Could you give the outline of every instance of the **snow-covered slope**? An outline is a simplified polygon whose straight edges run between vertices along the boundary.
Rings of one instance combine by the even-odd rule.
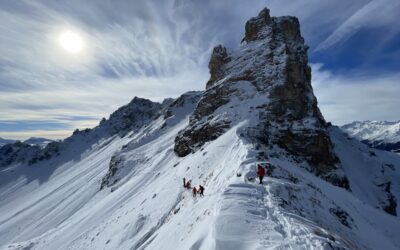
[[[393,122],[383,121],[364,121],[362,122],[356,121],[351,123],[341,126],[341,129],[351,136],[357,138],[357,139],[366,143],[375,148],[396,152],[400,152],[400,121]]]
[[[63,142],[50,144],[39,154],[48,156],[33,161],[14,161],[0,169],[0,249],[219,249],[400,249],[400,219],[395,215],[400,212],[396,202],[400,199],[400,157],[392,153],[371,149],[354,139],[350,139],[338,128],[328,126],[319,112],[307,76],[306,57],[300,66],[303,71],[284,71],[296,64],[296,54],[285,55],[296,48],[296,43],[279,33],[282,27],[299,39],[294,18],[267,18],[268,10],[263,10],[257,18],[251,20],[263,32],[266,24],[276,28],[272,33],[254,33],[253,26],[246,27],[248,41],[243,44],[234,60],[246,58],[249,51],[258,58],[249,64],[260,78],[237,79],[232,78],[225,82],[209,82],[205,92],[189,92],[174,100],[169,99],[160,104],[138,98],[118,110],[94,129],[77,131]],[[269,64],[262,64],[261,58],[271,58],[258,53],[269,43],[256,40],[275,33],[283,49],[276,51],[271,47],[270,55],[287,58],[272,72],[262,73]],[[266,177],[263,185],[255,182],[257,162],[267,160],[272,164],[271,175]],[[193,185],[202,184],[205,188],[205,197],[193,197],[190,190],[183,187],[182,178],[191,179]],[[271,78],[263,88],[262,81],[252,82],[263,77]],[[299,46],[299,56],[304,56],[305,47]],[[338,183],[338,176],[343,178],[343,183]],[[285,50],[287,40],[292,44]],[[277,74],[283,77],[275,81]]]
[[[393,181],[390,190],[392,195],[399,197],[399,185],[395,180],[399,178],[399,158],[389,153],[374,150],[375,156],[370,155],[370,150],[357,141],[348,142],[338,129],[332,129],[332,137],[349,179],[352,192],[336,187],[290,161],[282,161],[281,157],[270,159],[274,166],[272,176],[267,178],[264,185],[248,182],[247,176],[254,175],[257,156],[260,152],[240,137],[240,129],[246,126],[246,122],[241,123],[195,153],[183,158],[177,157],[173,151],[174,139],[178,131],[188,124],[188,116],[176,118],[172,125],[163,126],[165,120],[161,117],[135,134],[110,139],[96,144],[78,158],[62,164],[47,178],[34,173],[41,167],[45,174],[55,163],[51,160],[26,170],[25,176],[14,179],[0,188],[0,241],[4,249],[113,249],[232,249],[295,248],[314,249],[336,247],[370,249],[397,249],[400,245],[397,233],[400,229],[400,219],[379,210],[384,193],[379,189],[382,182]],[[109,167],[108,163],[112,156],[118,157],[124,163],[117,175],[121,178],[113,187],[99,189]],[[194,185],[203,184],[206,188],[205,197],[192,198],[190,191],[182,187],[182,177],[191,178]],[[13,172],[2,171],[2,176],[14,177]],[[372,165],[363,165],[369,161],[377,162]],[[388,173],[381,174],[382,169]]]

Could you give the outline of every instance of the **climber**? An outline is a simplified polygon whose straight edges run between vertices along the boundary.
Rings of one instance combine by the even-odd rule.
[[[188,180],[186,183],[186,179],[184,176],[183,181],[183,187],[189,189],[191,189],[191,180]]]
[[[200,197],[204,197],[204,187],[201,185],[199,185],[199,193]]]
[[[198,191],[197,191],[196,187],[193,187],[192,191],[193,197],[196,197],[196,195]]]
[[[189,180],[186,182],[185,183],[186,179],[184,177],[184,188],[191,189],[191,180]]]
[[[257,172],[260,182],[260,184],[264,184],[263,183],[262,181],[265,174],[265,170],[263,166],[260,164],[258,164],[258,168]]]

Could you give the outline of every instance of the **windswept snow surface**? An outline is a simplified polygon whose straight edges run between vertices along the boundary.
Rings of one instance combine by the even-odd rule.
[[[1,171],[0,198],[0,249],[288,249],[330,249],[336,247],[355,249],[399,249],[400,222],[398,217],[389,215],[376,207],[380,200],[364,190],[370,190],[373,181],[374,167],[380,168],[379,159],[393,165],[393,169],[388,170],[394,181],[399,179],[399,158],[389,153],[377,152],[376,163],[371,167],[364,165],[370,156],[363,154],[362,144],[355,141],[346,145],[347,138],[337,131],[332,130],[335,146],[344,161],[344,168],[349,177],[353,193],[326,182],[288,160],[282,160],[278,151],[274,152],[278,156],[270,159],[274,167],[272,177],[267,177],[263,186],[247,179],[254,175],[257,151],[241,137],[239,131],[247,125],[245,121],[232,128],[216,140],[206,144],[195,153],[183,158],[177,157],[173,151],[175,135],[188,124],[188,113],[182,110],[179,116],[169,118],[166,127],[162,116],[136,133],[121,138],[116,136],[100,141],[80,156],[56,166],[60,159],[31,166],[19,166],[13,169],[5,169]],[[123,161],[122,178],[113,186],[100,190],[100,184],[108,169],[109,161],[113,155],[118,155]],[[190,178],[194,185],[204,184],[206,196],[194,198],[189,190],[182,188],[182,177]],[[49,177],[43,178],[37,174],[50,168],[56,168]],[[397,183],[392,185],[392,191],[398,198],[399,188]]]

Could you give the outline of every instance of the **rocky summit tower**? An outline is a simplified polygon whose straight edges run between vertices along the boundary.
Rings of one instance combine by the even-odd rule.
[[[332,149],[332,144],[327,131],[327,125],[317,105],[317,101],[311,85],[311,69],[308,64],[307,47],[301,34],[298,18],[289,16],[279,17],[271,17],[269,9],[264,8],[257,17],[249,19],[245,26],[245,34],[240,46],[234,51],[230,51],[221,45],[216,46],[213,50],[209,64],[210,78],[206,85],[206,90],[190,119],[189,125],[179,133],[175,141],[175,152],[180,156],[185,156],[195,151],[205,143],[219,137],[227,129],[245,121],[243,134],[248,136],[252,141],[265,147],[266,155],[273,148],[278,148],[298,161],[303,161],[308,163],[312,171],[337,185],[347,186],[347,181],[343,178],[337,176],[340,163]]]

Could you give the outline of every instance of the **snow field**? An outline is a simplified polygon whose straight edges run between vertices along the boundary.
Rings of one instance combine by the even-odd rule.
[[[172,118],[165,130],[159,130],[164,125],[161,118],[136,133],[122,138],[114,137],[91,148],[79,157],[58,167],[45,182],[29,181],[29,172],[15,181],[0,187],[0,235],[1,249],[234,249],[329,249],[333,247],[355,249],[397,249],[400,245],[396,235],[400,230],[399,218],[388,215],[375,206],[380,202],[374,194],[363,195],[362,190],[370,189],[374,179],[367,181],[359,171],[370,171],[373,176],[376,170],[370,167],[366,170],[361,167],[370,157],[358,143],[348,144],[347,140],[335,131],[331,133],[337,151],[342,160],[344,170],[349,178],[353,193],[325,182],[289,159],[276,156],[269,159],[275,167],[271,177],[266,177],[263,185],[246,181],[247,176],[254,175],[257,151],[240,137],[239,133],[247,124],[243,122],[232,128],[216,140],[206,144],[198,151],[183,158],[177,157],[173,151],[174,139],[178,131],[186,126],[188,117],[181,118]],[[117,154],[123,161],[119,180],[114,186],[99,190],[101,181],[107,171],[111,157]],[[193,198],[190,190],[183,189],[182,177],[191,178],[193,186],[201,184],[205,187],[205,196]],[[392,154],[377,152],[376,169],[382,160],[397,165],[398,159]],[[390,174],[396,178],[398,172],[390,170]],[[393,192],[397,192],[397,186],[393,184]]]

